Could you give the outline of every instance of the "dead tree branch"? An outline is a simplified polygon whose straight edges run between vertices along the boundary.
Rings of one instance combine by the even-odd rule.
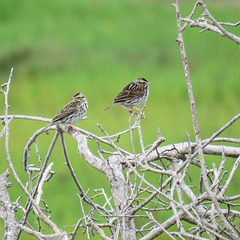
[[[240,143],[240,139],[219,136],[228,129],[240,118],[240,114],[236,115],[209,137],[203,140],[200,135],[197,114],[197,110],[187,57],[185,49],[183,34],[187,26],[196,27],[215,32],[240,44],[240,38],[226,30],[225,26],[238,27],[240,22],[235,24],[219,22],[213,17],[202,0],[197,0],[190,15],[182,19],[180,8],[180,0],[176,0],[175,5],[178,35],[177,40],[183,65],[192,116],[192,122],[195,136],[195,140],[191,142],[189,134],[185,142],[163,145],[165,140],[158,129],[158,138],[150,145],[145,147],[141,124],[142,116],[131,115],[129,122],[129,128],[118,133],[109,134],[101,125],[97,124],[101,131],[101,137],[86,130],[70,126],[57,126],[44,127],[35,132],[26,143],[23,153],[23,165],[28,179],[26,183],[22,182],[15,169],[10,154],[9,137],[9,130],[12,122],[21,119],[31,121],[51,122],[51,119],[40,117],[8,114],[8,97],[13,70],[12,69],[7,83],[2,84],[0,92],[4,94],[4,115],[0,116],[4,125],[0,135],[0,141],[5,135],[5,143],[6,159],[13,176],[22,190],[22,194],[27,200],[21,205],[21,196],[13,203],[9,200],[7,179],[8,172],[0,176],[0,217],[4,220],[6,239],[19,239],[22,231],[41,239],[75,239],[80,228],[89,240],[93,234],[98,234],[102,239],[145,240],[153,239],[164,233],[171,239],[240,239],[240,229],[236,223],[240,218],[239,203],[240,195],[227,191],[237,178],[240,161],[240,147],[234,146]],[[43,198],[44,183],[50,182],[54,176],[53,162],[48,163],[59,136],[61,141],[64,156],[69,172],[69,177],[76,185],[80,202],[79,207],[81,215],[75,224],[69,238],[66,232],[60,229],[45,213],[49,211],[47,202]],[[81,183],[81,177],[71,164],[65,137],[67,132],[77,144],[79,156],[93,168],[105,175],[110,185],[99,189],[84,189]],[[48,131],[56,131],[46,154],[40,151],[41,137],[49,138]],[[127,151],[119,146],[118,142],[123,134],[130,139],[132,149]],[[89,145],[90,140],[98,144],[98,154],[94,154]],[[38,223],[38,229],[34,228],[29,220],[32,212]],[[42,223],[46,224],[51,230],[52,234],[44,235]],[[199,7],[203,12],[200,18],[192,20]],[[21,219],[17,219],[13,208],[21,210]],[[135,135],[141,150],[137,152]],[[208,163],[208,156],[214,157],[214,162]],[[232,169],[227,171],[226,165]]]

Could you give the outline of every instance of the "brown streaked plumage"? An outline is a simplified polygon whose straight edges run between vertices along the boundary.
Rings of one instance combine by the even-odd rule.
[[[51,122],[46,128],[55,124],[69,124],[71,125],[76,123],[85,118],[88,106],[88,103],[86,97],[81,93],[78,92],[72,96],[72,101],[66,104],[53,118]]]
[[[131,115],[133,108],[139,110],[142,114],[142,110],[137,108],[139,106],[145,102],[147,101],[148,93],[149,95],[149,88],[148,88],[151,83],[146,80],[147,79],[142,78],[138,78],[126,86],[122,91],[122,92],[117,95],[112,104],[105,108],[104,110],[106,110],[115,105],[121,105],[127,109],[130,113]]]

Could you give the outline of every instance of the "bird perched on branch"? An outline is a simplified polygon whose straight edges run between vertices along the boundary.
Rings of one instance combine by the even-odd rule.
[[[131,114],[132,114],[132,110],[133,108],[137,110],[142,114],[143,114],[143,110],[138,108],[136,108],[148,100],[147,99],[149,92],[149,85],[151,85],[152,84],[145,79],[143,78],[138,78],[126,86],[122,91],[122,92],[117,95],[112,104],[105,108],[104,110],[106,110],[115,105],[121,105],[126,108],[129,112]]]
[[[44,128],[46,128],[53,125],[64,124],[69,124],[71,125],[76,123],[85,118],[88,106],[88,103],[86,97],[81,93],[78,92],[72,96],[72,101],[66,104],[54,117],[49,125]]]

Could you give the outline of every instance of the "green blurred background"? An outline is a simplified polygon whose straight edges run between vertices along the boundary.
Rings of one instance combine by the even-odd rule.
[[[175,40],[177,36],[175,10],[171,5],[171,1],[145,0],[99,0],[63,1],[12,0],[0,2],[0,84],[7,82],[11,67],[14,69],[9,100],[11,106],[9,114],[24,114],[52,118],[70,99],[75,92],[80,91],[86,95],[89,103],[88,119],[76,125],[96,134],[102,135],[96,124],[100,123],[110,135],[128,128],[129,113],[123,107],[115,106],[107,111],[103,110],[128,83],[139,77],[143,77],[152,82],[146,110],[146,118],[141,122],[145,145],[151,144],[157,137],[157,128],[160,127],[167,144],[186,141],[186,131],[190,134],[191,140],[194,141],[192,122],[185,79],[178,46]],[[240,49],[235,43],[210,32],[198,33],[199,29],[187,29],[184,33],[184,37],[197,109],[201,135],[203,139],[208,137],[239,112],[240,69],[239,64]],[[75,224],[82,215],[76,188],[65,164],[59,140],[49,161],[54,163],[53,169],[56,173],[51,181],[44,186],[44,196],[53,213],[51,218],[59,227]],[[40,122],[16,120],[11,124],[10,145],[12,160],[20,177],[26,182],[27,176],[23,169],[22,158],[24,146],[33,133],[47,124]],[[76,141],[66,136],[69,155],[80,182],[85,190],[90,189],[88,194],[93,195],[93,189],[104,188],[110,197],[109,185],[103,174],[99,173],[81,159],[77,153]],[[207,1],[209,9],[218,21],[239,22],[240,1],[216,1]],[[52,132],[47,136],[42,136],[38,141],[39,150],[43,159],[53,136]],[[237,122],[221,136],[235,137],[239,138],[240,130]],[[195,1],[181,1],[182,16],[188,16]],[[10,174],[13,187],[9,189],[11,200],[15,201],[21,191]],[[7,167],[3,141],[0,141],[1,174]],[[129,136],[121,138],[119,145],[131,151]],[[0,95],[0,115],[4,114],[3,103],[3,95]],[[240,27],[228,29],[240,37]],[[91,148],[95,153],[97,148],[95,142],[89,142]],[[36,239],[23,234],[21,239]],[[139,153],[140,148],[136,137],[136,148]],[[1,220],[0,239],[3,233]],[[86,237],[79,233],[81,240]]]

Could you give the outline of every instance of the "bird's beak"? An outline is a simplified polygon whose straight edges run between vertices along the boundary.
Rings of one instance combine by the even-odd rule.
[[[148,81],[147,85],[151,85],[153,83],[149,82]]]

